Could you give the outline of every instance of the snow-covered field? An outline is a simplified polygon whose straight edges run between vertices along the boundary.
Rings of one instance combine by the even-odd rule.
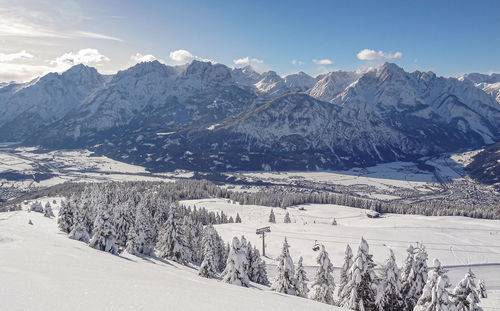
[[[274,293],[264,286],[253,284],[249,289],[199,277],[195,267],[187,267],[157,258],[143,258],[124,253],[118,256],[96,250],[81,242],[68,239],[66,235],[58,231],[55,218],[49,219],[39,213],[23,211],[0,213],[0,292],[1,310],[116,310],[301,310],[335,310],[336,308],[310,300]],[[453,284],[457,283],[468,269],[472,269],[478,278],[484,279],[488,290],[489,298],[483,299],[481,304],[485,310],[497,310],[500,299],[500,221],[478,220],[460,217],[431,217],[408,215],[387,215],[379,219],[367,219],[364,210],[332,205],[304,205],[305,211],[294,208],[287,209],[291,216],[292,224],[283,224],[284,210],[275,207],[277,224],[269,224],[267,220],[271,208],[260,206],[244,206],[221,199],[184,200],[182,204],[220,211],[233,215],[239,213],[244,223],[217,225],[216,229],[227,242],[234,236],[244,236],[261,249],[261,240],[255,233],[256,228],[271,225],[271,231],[266,238],[267,265],[269,276],[273,277],[275,268],[274,259],[278,254],[284,237],[288,238],[292,258],[296,263],[299,256],[303,256],[307,272],[311,279],[316,269],[315,253],[311,248],[316,241],[325,245],[335,267],[341,266],[345,246],[348,242],[355,251],[361,235],[367,239],[376,262],[381,264],[388,254],[388,247],[393,249],[400,265],[405,255],[405,250],[409,243],[422,242],[427,246],[430,261],[437,256],[449,269],[449,275]],[[43,204],[49,200],[57,211],[61,198],[39,199]],[[337,226],[330,225],[334,217],[337,221]],[[339,270],[335,269],[334,275],[337,280]]]
[[[175,178],[189,178],[193,174],[189,172],[163,173],[154,174],[146,171],[144,167],[129,164],[111,159],[104,156],[93,156],[89,150],[61,150],[41,153],[37,148],[0,148],[0,174],[12,173],[24,176],[7,178],[0,175],[0,189],[11,189],[11,194],[3,196],[11,197],[30,190],[42,188],[66,182],[94,182],[117,181],[171,181]],[[43,177],[35,178],[36,174]],[[0,199],[2,199],[2,193],[0,193]]]
[[[457,283],[470,266],[479,278],[486,279],[486,285],[500,290],[500,220],[486,220],[461,217],[432,217],[424,216],[387,214],[378,219],[367,218],[365,210],[341,206],[322,204],[302,205],[306,210],[301,210],[297,207],[287,209],[273,208],[278,223],[274,224],[267,223],[271,207],[235,204],[225,199],[182,200],[183,205],[202,207],[215,211],[223,211],[230,215],[240,214],[243,223],[224,224],[215,227],[225,241],[236,235],[243,235],[253,244],[261,249],[262,241],[255,231],[259,227],[271,226],[271,232],[266,237],[266,254],[269,258],[268,263],[273,264],[273,258],[278,257],[282,241],[286,237],[291,247],[290,252],[293,260],[297,261],[301,255],[304,259],[304,264],[308,266],[316,265],[315,259],[317,255],[312,249],[315,242],[324,244],[334,265],[338,267],[342,265],[345,246],[349,243],[355,253],[361,237],[365,238],[369,244],[376,263],[381,264],[385,261],[389,253],[389,248],[393,250],[400,266],[406,256],[406,250],[409,244],[423,243],[426,247],[429,255],[429,264],[434,257],[440,259],[444,266],[450,266],[452,280]],[[289,211],[292,223],[288,224],[283,223],[284,214]],[[330,225],[335,217],[337,226]]]
[[[257,285],[247,288],[227,284],[216,280],[199,277],[195,268],[186,267],[172,262],[154,258],[142,258],[127,254],[116,256],[90,248],[86,244],[69,239],[66,235],[58,231],[55,219],[48,219],[39,213],[22,211],[0,214],[0,310],[18,311],[23,310],[51,311],[60,310],[135,310],[219,310],[333,310],[340,309],[310,300],[271,292],[265,287]],[[31,218],[33,225],[27,224]]]

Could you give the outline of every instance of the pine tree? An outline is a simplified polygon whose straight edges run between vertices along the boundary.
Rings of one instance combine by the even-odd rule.
[[[84,204],[77,208],[75,213],[73,222],[74,224],[70,233],[69,234],[69,238],[76,240],[82,241],[88,244],[90,237],[90,233],[87,226],[87,222],[89,218],[88,215],[89,210],[87,205]]]
[[[134,223],[130,228],[127,237],[127,241],[126,248],[129,253],[135,255],[144,255],[149,256],[153,255],[154,251],[154,234],[152,226],[153,221],[153,217],[147,207],[145,202],[141,200],[138,205],[136,210]]]
[[[58,215],[58,226],[60,230],[66,233],[70,233],[73,226],[73,218],[74,218],[72,206],[68,201],[62,200],[61,203],[60,209]]]
[[[473,272],[469,269],[465,276],[458,284],[455,288],[453,292],[452,299],[458,310],[459,311],[482,311],[482,308],[477,305],[480,301],[478,293],[475,282],[475,276]]]
[[[427,280],[428,274],[429,269],[427,264],[428,256],[424,245],[420,244],[416,249],[415,260],[415,268],[414,291],[413,291],[415,299],[418,300],[422,294],[423,288],[425,285]]]
[[[237,213],[235,220],[236,223],[241,223],[242,221],[240,215]]]
[[[338,296],[341,297],[342,293],[343,290],[348,281],[348,273],[353,263],[353,254],[350,246],[348,244],[346,247],[344,258],[344,263],[342,267],[340,272],[340,276],[338,292]]]
[[[412,244],[408,246],[407,253],[407,257],[404,262],[401,271],[402,294],[405,304],[407,310],[413,310],[414,307],[419,297],[416,297],[417,287],[415,280],[417,279],[417,270],[415,260],[416,251]]]
[[[249,285],[249,281],[248,276],[245,270],[246,260],[246,256],[244,252],[241,248],[241,244],[237,237],[234,237],[231,245],[225,269],[222,274],[222,278],[224,282],[236,285],[248,287]]]
[[[289,253],[289,246],[286,237],[282,247],[282,251],[278,259],[277,271],[275,279],[271,287],[271,290],[281,293],[283,293],[291,295],[295,295],[295,283],[294,274],[295,272],[294,265]]]
[[[423,290],[422,295],[419,299],[413,311],[457,311],[455,304],[450,300],[448,291],[447,290],[451,285],[446,274],[447,271],[442,267],[439,259],[434,259],[434,266],[428,274],[428,278]]]
[[[230,216],[228,222],[229,223],[234,223],[234,220],[232,216]]]
[[[332,225],[335,225],[333,226],[337,225],[337,222],[335,218],[334,218],[332,222]]]
[[[50,202],[47,202],[44,207],[44,216],[49,218],[54,217],[54,215]]]
[[[276,223],[275,215],[273,210],[271,208],[271,211],[269,217],[268,222],[272,223]]]
[[[259,250],[255,247],[254,246],[253,255],[253,267],[252,271],[253,273],[252,277],[252,281],[263,285],[269,285],[269,282],[267,274],[266,267],[265,263],[260,256],[260,254]]]
[[[165,223],[160,231],[156,246],[158,250],[158,256],[162,258],[169,259],[185,265],[188,264],[191,257],[191,254],[184,236],[184,228],[179,222],[175,209],[172,207],[170,210],[168,219]]]
[[[290,217],[289,212],[286,212],[284,219],[284,223],[291,223],[291,221]]]
[[[99,214],[95,219],[93,232],[94,232],[92,239],[90,241],[89,246],[93,248],[114,254],[117,254],[117,246],[115,243],[116,234],[112,223],[110,217],[109,213],[105,207],[102,206],[98,208]]]
[[[481,298],[487,298],[487,294],[486,287],[484,280],[480,279],[478,281],[477,288],[478,294],[480,297]]]
[[[333,305],[335,304],[333,296],[334,294],[335,285],[333,275],[333,266],[323,245],[320,245],[320,252],[317,258],[317,262],[319,266],[313,281],[312,290],[312,299],[321,302],[328,304]]]
[[[122,203],[118,205],[114,208],[114,217],[116,236],[116,244],[124,249],[126,247],[128,234],[135,221],[134,216],[134,211],[133,207],[132,202],[125,202],[127,203]]]
[[[203,259],[203,260],[200,266],[199,273],[200,276],[208,278],[213,278],[216,276],[217,272],[217,268],[215,260],[215,255],[213,247],[213,243],[208,241],[204,244]]]
[[[376,298],[377,280],[374,270],[375,264],[369,251],[368,244],[362,237],[357,254],[348,273],[348,281],[343,290],[340,303],[342,307],[359,311],[370,311],[376,309],[375,302]]]
[[[303,266],[303,260],[302,255],[299,259],[294,277],[296,281],[295,287],[295,291],[296,295],[300,297],[306,298],[308,297],[309,289],[307,283],[309,281]]]
[[[391,248],[390,255],[386,262],[385,266],[382,271],[381,279],[382,279],[380,298],[378,302],[378,309],[381,311],[401,311],[405,310],[405,303],[403,297],[401,293],[401,287],[400,272],[397,266],[395,257],[393,252]]]

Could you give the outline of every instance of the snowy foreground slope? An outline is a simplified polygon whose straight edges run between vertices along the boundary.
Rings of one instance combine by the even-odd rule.
[[[199,277],[194,269],[159,259],[141,258],[127,254],[116,256],[93,249],[83,243],[68,239],[66,235],[58,231],[55,219],[47,219],[40,213],[20,211],[18,212],[0,213],[0,310],[163,310],[343,310],[338,308],[310,300],[275,293],[262,286],[254,286],[247,288],[226,284],[216,280]],[[35,225],[27,224],[30,218]]]

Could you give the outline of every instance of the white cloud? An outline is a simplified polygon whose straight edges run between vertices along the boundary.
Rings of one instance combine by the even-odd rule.
[[[187,50],[179,49],[181,50],[176,50],[171,52],[170,54],[170,58],[175,62],[180,63],[186,63],[191,61],[196,58]]]
[[[248,65],[250,63],[250,59],[248,56],[246,57],[233,60],[234,64],[237,65]]]
[[[299,65],[299,66],[304,65],[304,62],[299,60],[294,60],[296,59],[292,60],[292,63],[294,66]]]
[[[0,62],[9,62],[17,60],[25,60],[34,58],[34,56],[24,50],[21,51],[16,53],[7,54],[1,53],[0,54]]]
[[[148,54],[144,55],[140,53],[136,53],[136,54],[131,56],[130,59],[136,63],[145,62],[150,62],[158,59],[154,56],[150,54]]]
[[[64,54],[58,57],[54,60],[49,63],[55,65],[62,65],[64,64],[72,66],[78,64],[85,64],[85,65],[93,63],[95,64],[98,63],[110,61],[109,58],[99,53],[100,52],[96,49],[87,48],[79,50],[77,53],[69,52]]]
[[[312,59],[312,62],[318,65],[329,65],[333,64],[333,61],[329,59]]]
[[[251,58],[248,56],[245,57],[233,60],[234,64],[237,65],[254,65],[263,64],[264,62],[263,60],[256,58]]]
[[[403,57],[401,52],[390,53],[386,53],[382,51],[381,50],[377,51],[370,49],[362,49],[357,55],[358,59],[363,60],[379,60],[383,59],[387,60],[392,59],[399,58]]]

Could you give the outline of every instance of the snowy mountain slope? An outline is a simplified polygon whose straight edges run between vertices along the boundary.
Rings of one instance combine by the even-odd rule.
[[[52,73],[24,84],[18,84],[12,83],[0,89],[0,141],[15,141],[23,139],[29,134],[36,132],[45,126],[57,121],[79,105],[91,94],[104,86],[104,78],[93,68],[82,65],[77,65],[62,74]]]
[[[363,110],[381,117],[386,123],[410,136],[417,137],[423,140],[433,141],[446,147],[452,146],[489,144],[498,140],[500,134],[498,124],[500,124],[500,108],[493,98],[467,81],[460,81],[456,79],[437,77],[431,72],[418,72],[408,73],[394,64],[386,63],[378,69],[367,73],[332,100],[332,103]]]
[[[245,288],[199,277],[196,270],[168,261],[147,257],[143,258],[125,254],[118,256],[96,250],[83,243],[69,239],[57,229],[56,219],[48,219],[40,213],[21,211],[0,214],[0,273],[2,280],[0,287],[0,299],[2,303],[2,309],[15,311],[22,310],[163,310],[264,310],[343,310],[338,308],[310,300],[287,295],[282,295],[269,291],[266,287],[252,284],[252,288]],[[27,224],[30,218],[34,225]]]
[[[476,84],[483,83],[489,84],[496,83],[500,82],[500,74],[498,73],[485,74],[477,73],[471,73],[460,76],[458,79],[461,80],[467,79],[471,81]]]
[[[286,93],[290,91],[284,79],[278,75],[275,71],[269,71],[262,74],[260,79],[255,85],[260,95],[271,96],[281,95]]]
[[[320,100],[330,102],[341,92],[348,86],[359,78],[360,74],[356,72],[339,71],[335,71],[319,76],[317,83],[308,90],[309,95]]]
[[[284,78],[286,86],[291,90],[297,92],[303,92],[308,90],[313,87],[316,83],[317,79],[312,77],[301,71],[297,73],[288,75]]]
[[[106,84],[85,96],[77,92],[80,102],[65,114],[52,122],[37,118],[37,131],[21,122],[31,118],[12,119],[24,129],[16,131],[18,140],[26,139],[27,143],[57,148],[79,147],[92,148],[105,155],[147,166],[154,170],[183,168],[200,170],[295,169],[332,169],[368,165],[401,159],[413,159],[424,156],[494,143],[500,140],[500,107],[493,97],[474,85],[471,80],[436,77],[432,72],[406,72],[396,65],[387,63],[379,68],[361,72],[333,72],[320,76],[316,79],[300,73],[283,78],[273,71],[259,74],[249,67],[231,69],[224,65],[197,61],[181,66],[168,66],[155,61],[138,64],[111,77],[106,77]],[[26,89],[39,87],[50,75],[31,83]],[[0,89],[0,94],[6,94],[16,86],[10,84]]]

